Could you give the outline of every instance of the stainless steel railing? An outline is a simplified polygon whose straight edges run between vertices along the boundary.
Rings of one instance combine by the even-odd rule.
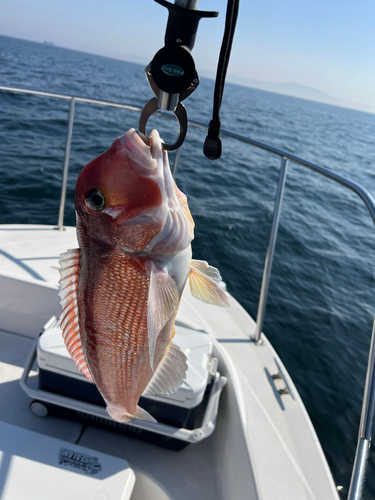
[[[372,334],[364,393],[359,433],[355,458],[350,485],[348,500],[361,500],[364,486],[366,469],[371,443],[372,426],[375,402],[375,317],[374,319]]]
[[[67,134],[64,165],[62,184],[60,204],[59,210],[58,227],[59,230],[63,230],[63,224],[65,208],[66,193],[66,189],[67,185],[69,164],[70,154],[71,141],[73,128],[74,116],[75,103],[75,99],[73,96],[70,101]]]
[[[63,231],[63,224],[65,208],[65,201],[69,167],[70,151],[74,118],[75,102],[82,102],[124,109],[132,111],[142,112],[141,108],[124,104],[102,100],[96,100],[88,98],[38,91],[1,86],[0,85],[0,90],[18,93],[29,94],[66,100],[70,100],[66,145],[64,163],[60,203],[57,230]]]
[[[280,157],[281,161],[278,183],[274,206],[272,227],[265,262],[257,315],[255,335],[253,339],[256,345],[263,345],[261,337],[267,301],[268,291],[277,236],[287,172],[287,166],[289,161],[309,169],[334,181],[351,190],[362,199],[370,213],[372,219],[375,225],[375,201],[365,188],[357,183],[328,169],[271,146],[222,129],[220,134],[253,146]],[[375,317],[370,350],[362,410],[360,428],[350,487],[348,496],[348,500],[361,500],[366,467],[371,441],[371,431],[375,402]],[[83,102],[125,109],[131,111],[142,112],[141,108],[114,102],[52,93],[0,86],[0,90],[70,100],[67,135],[58,223],[58,229],[63,231],[63,224],[66,190],[68,176],[70,148],[73,127],[75,102]],[[201,122],[190,120],[189,125],[198,128],[207,129],[207,125]],[[172,175],[176,175],[179,159],[179,151],[177,151]],[[172,116],[160,110],[156,115],[169,119],[174,120]]]

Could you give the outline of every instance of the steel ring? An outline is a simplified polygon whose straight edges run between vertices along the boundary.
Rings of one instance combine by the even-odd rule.
[[[177,149],[182,145],[184,141],[186,136],[188,123],[187,119],[187,115],[185,107],[180,103],[179,103],[174,112],[179,125],[179,134],[177,139],[175,143],[171,144],[162,143],[162,145],[165,150],[169,151],[173,151]],[[155,97],[149,100],[142,111],[139,122],[139,134],[142,139],[146,145],[150,146],[150,140],[146,132],[146,126],[147,122],[151,115],[160,110],[157,106],[157,98]]]

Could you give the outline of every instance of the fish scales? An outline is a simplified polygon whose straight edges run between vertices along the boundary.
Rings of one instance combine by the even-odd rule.
[[[153,417],[137,405],[141,395],[170,394],[177,390],[185,378],[187,367],[187,357],[172,340],[175,332],[174,325],[182,293],[188,277],[193,295],[205,302],[223,306],[229,305],[226,294],[218,285],[221,279],[219,272],[203,261],[191,261],[191,244],[194,234],[194,223],[189,210],[186,196],[177,188],[171,173],[167,156],[157,131],[150,133],[150,147],[146,146],[133,129],[115,141],[108,150],[84,167],[77,180],[76,191],[77,236],[80,248],[62,254],[60,264],[61,327],[66,347],[82,374],[94,381],[106,402],[109,415],[121,423],[137,418],[154,421]]]
[[[81,335],[83,348],[86,353],[86,359],[93,379],[101,391],[109,405],[118,406],[126,397],[134,412],[138,399],[129,398],[129,393],[142,393],[152,372],[148,359],[148,350],[147,327],[147,301],[149,285],[149,279],[140,273],[139,266],[128,257],[121,250],[117,250],[100,266],[93,266],[91,261],[83,262],[80,272],[92,277],[89,281],[95,283],[100,279],[100,286],[94,289],[85,282],[82,291],[78,285],[78,307],[83,309],[80,331],[87,333]],[[91,288],[92,298],[88,301],[84,291]],[[92,303],[92,308],[86,305]]]

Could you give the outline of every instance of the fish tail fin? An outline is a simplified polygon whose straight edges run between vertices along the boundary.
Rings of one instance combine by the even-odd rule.
[[[133,421],[136,418],[153,422],[157,422],[148,412],[138,406],[136,407],[136,411],[132,414],[126,411],[123,407],[113,406],[107,405],[106,409],[108,413],[112,418],[118,422],[125,423]]]

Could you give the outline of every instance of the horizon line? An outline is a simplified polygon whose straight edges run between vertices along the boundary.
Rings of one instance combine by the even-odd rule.
[[[373,115],[375,114],[375,108],[373,111],[361,109],[349,105],[328,103],[311,98],[298,96],[289,93],[279,92],[272,90],[268,90],[248,84],[235,82],[229,80],[234,79],[253,80],[251,79],[251,78],[239,76],[228,73],[226,79],[229,84],[238,86],[244,88],[248,88],[259,91],[292,98],[310,102],[314,102],[320,104],[337,108],[350,110]],[[55,43],[45,40],[41,42],[33,40],[6,35],[0,33],[0,36],[42,45],[81,53],[118,61],[134,64],[141,66],[146,63],[137,62],[122,58],[108,55],[104,55],[79,49],[75,49],[57,45]],[[324,91],[295,82],[279,82],[259,81],[259,84],[281,85],[284,84],[295,84],[326,94],[328,98],[335,99]],[[215,81],[216,77],[204,76],[200,78]],[[354,105],[365,106],[367,105],[359,103],[353,103]],[[128,53],[128,57],[133,58],[138,58]],[[211,73],[216,73],[213,71],[208,71]],[[255,84],[258,80],[254,80]]]

